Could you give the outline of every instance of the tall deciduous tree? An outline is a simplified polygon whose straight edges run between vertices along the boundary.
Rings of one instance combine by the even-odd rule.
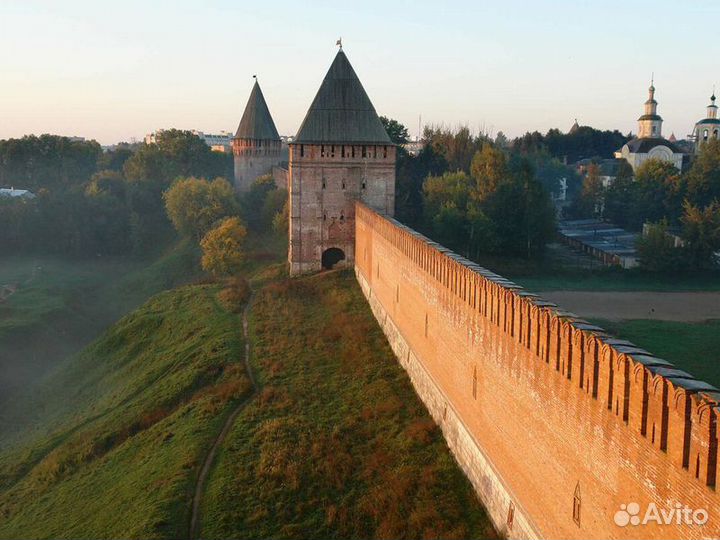
[[[720,252],[720,201],[716,200],[704,208],[694,205],[689,202],[684,203],[684,213],[682,218],[683,230],[683,236],[687,243],[689,257],[692,266],[698,269],[713,266],[716,252]]]
[[[181,234],[199,239],[212,228],[215,223],[222,218],[238,214],[238,205],[233,188],[228,181],[222,178],[218,178],[212,181],[192,177],[176,181],[169,190],[165,191],[164,198],[168,217],[175,227]]]
[[[712,139],[703,144],[687,176],[687,197],[694,204],[704,207],[710,204],[715,200],[720,200],[720,140]]]
[[[200,243],[203,253],[201,262],[204,269],[217,277],[234,275],[239,272],[244,257],[242,246],[247,233],[246,229],[238,217],[229,217],[222,220],[217,226],[206,233]]]

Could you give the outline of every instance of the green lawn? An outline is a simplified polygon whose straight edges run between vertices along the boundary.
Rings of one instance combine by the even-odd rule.
[[[595,320],[594,322],[616,336],[629,340],[658,356],[674,363],[677,367],[690,373],[699,379],[704,380],[720,389],[720,321],[716,320],[700,323],[688,323],[647,320],[629,320],[618,322]]]
[[[242,360],[242,341],[238,315],[226,311],[216,302],[217,286],[193,286],[162,293],[104,333],[100,338],[45,382],[34,394],[13,405],[0,429],[5,447],[0,454],[0,538],[183,538],[187,533],[190,495],[199,466],[232,403],[251,391]]]
[[[415,394],[407,376],[394,357],[351,272],[334,272],[293,280],[283,279],[280,272],[257,293],[252,312],[253,357],[261,388],[259,399],[253,400],[237,419],[210,477],[202,511],[202,538],[470,538],[496,536],[470,485],[454,461],[438,429]]]
[[[581,271],[565,271],[560,268],[553,271],[541,272],[528,275],[511,273],[505,276],[532,291],[567,290],[610,291],[657,291],[666,292],[689,291],[720,291],[720,274],[708,274],[677,276],[660,275],[632,270],[609,269]]]
[[[550,250],[545,260],[531,260],[515,257],[506,257],[494,255],[487,255],[477,258],[477,263],[515,282],[532,291],[566,290],[614,291],[720,291],[720,271],[674,275],[658,274],[635,269],[626,270],[616,267],[606,267],[598,264],[590,268],[578,267],[565,258],[560,258]]]

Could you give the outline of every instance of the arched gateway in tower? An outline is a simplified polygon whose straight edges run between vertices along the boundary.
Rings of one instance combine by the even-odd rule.
[[[342,49],[337,54],[289,150],[289,195],[290,199],[289,234],[289,254],[290,274],[295,275],[341,265],[350,265],[354,262],[355,218],[355,201],[359,200],[380,213],[392,216],[394,212],[396,148],[391,142],[372,104]]]
[[[281,140],[257,80],[254,85],[233,141],[235,187],[239,191],[248,191],[251,185],[258,177],[272,172],[272,167],[279,164],[281,159]]]

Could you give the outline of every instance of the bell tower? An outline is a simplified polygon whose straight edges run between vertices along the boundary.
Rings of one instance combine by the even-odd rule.
[[[253,182],[260,176],[271,173],[272,167],[279,164],[281,159],[281,141],[256,77],[255,82],[233,141],[234,168],[235,186],[236,190],[241,192],[248,191]]]
[[[352,265],[354,258],[355,220],[355,201],[361,201],[378,212],[390,216],[394,215],[396,149],[390,140],[370,100],[344,52],[340,47],[289,150],[289,186],[290,208],[289,231],[289,262],[291,275],[317,271],[337,265]]]
[[[657,102],[654,97],[655,92],[654,81],[651,80],[651,84],[648,90],[650,95],[644,105],[644,114],[638,120],[638,138],[661,138],[662,119],[657,113]]]

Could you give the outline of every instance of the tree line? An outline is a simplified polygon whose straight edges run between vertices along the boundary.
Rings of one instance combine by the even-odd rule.
[[[455,130],[442,127],[425,127],[424,146],[417,156],[409,155],[402,147],[398,147],[396,213],[399,219],[463,255],[476,258],[483,254],[496,253],[525,257],[540,257],[555,231],[555,214],[548,185],[544,184],[537,172],[541,167],[560,167],[567,177],[572,175],[559,162],[550,158],[533,160],[503,147],[503,138],[492,139],[483,135],[473,135],[466,126]],[[407,129],[396,121],[381,117],[392,141],[400,146],[408,141]],[[545,180],[555,188],[559,177],[547,174]]]
[[[116,149],[104,152],[97,142],[76,140],[52,135],[33,136],[0,141],[0,185],[29,189],[38,196],[32,200],[0,198],[0,247],[5,252],[31,252],[59,253],[79,256],[121,254],[142,254],[172,237],[172,229],[164,209],[163,194],[178,177],[194,176],[210,178],[231,176],[232,170],[232,156],[213,152],[200,138],[188,131],[169,130],[159,134],[155,144],[120,144]]]

